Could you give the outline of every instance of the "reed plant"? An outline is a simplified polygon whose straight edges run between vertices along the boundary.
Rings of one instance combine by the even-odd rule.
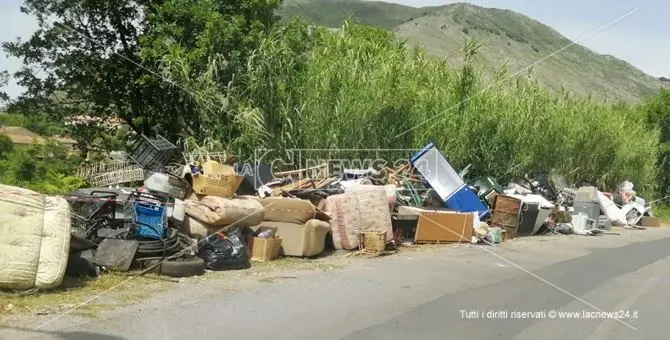
[[[515,179],[530,171],[559,172],[571,182],[588,181],[604,189],[610,189],[622,180],[634,181],[639,192],[651,192],[657,171],[658,132],[646,124],[644,113],[635,107],[622,104],[600,102],[573,95],[567,91],[551,93],[533,80],[532,71],[513,78],[503,66],[493,81],[486,81],[477,59],[478,41],[465,41],[462,53],[463,61],[458,68],[444,60],[433,58],[394,39],[391,33],[375,28],[346,22],[339,30],[312,27],[298,20],[279,25],[262,43],[249,60],[246,70],[230,88],[239,113],[253,110],[256,123],[264,125],[248,131],[263,131],[248,138],[238,135],[239,149],[273,148],[280,157],[287,149],[331,149],[330,157],[362,157],[366,153],[348,149],[405,148],[416,149],[433,140],[457,169],[472,163],[471,174],[493,176],[504,182]]]

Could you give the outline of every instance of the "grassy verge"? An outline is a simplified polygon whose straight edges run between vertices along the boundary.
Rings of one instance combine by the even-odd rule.
[[[103,311],[134,303],[147,298],[153,293],[170,288],[171,284],[166,278],[150,274],[142,276],[132,276],[122,273],[108,273],[96,278],[73,278],[67,277],[59,289],[25,296],[11,295],[0,295],[0,325],[7,324],[12,315],[42,315],[51,314],[77,307],[71,314],[93,318]],[[311,271],[320,270],[325,271],[341,268],[343,256],[336,255],[311,259],[286,257],[266,262],[253,262],[251,269],[243,271],[231,271],[209,272],[201,278],[208,280],[220,280],[256,275],[260,276],[259,282],[266,283],[272,283],[285,277],[280,273],[292,270],[302,270]],[[97,296],[102,296],[98,299],[90,300]]]
[[[152,293],[168,287],[169,283],[153,275],[149,275],[138,277],[131,277],[127,275],[118,273],[108,273],[95,279],[87,278],[67,278],[61,286],[57,289],[25,296],[7,295],[0,295],[0,324],[4,323],[9,316],[16,314],[27,314],[40,315],[49,314],[72,308],[88,301],[97,296],[109,293],[114,296],[114,303],[110,304],[93,301],[74,310],[73,314],[91,317],[95,317],[99,311],[119,306],[119,304],[128,304],[138,301]],[[116,292],[124,292],[117,296]]]
[[[662,223],[666,224],[670,224],[670,205],[657,205],[653,206],[653,212],[654,216],[658,218],[661,222]]]

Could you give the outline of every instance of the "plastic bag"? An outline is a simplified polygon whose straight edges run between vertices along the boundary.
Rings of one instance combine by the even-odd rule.
[[[246,269],[251,267],[246,243],[240,229],[235,227],[229,234],[224,237],[219,234],[213,234],[208,236],[203,240],[203,244],[199,249],[198,256],[204,260],[206,269],[217,271]]]

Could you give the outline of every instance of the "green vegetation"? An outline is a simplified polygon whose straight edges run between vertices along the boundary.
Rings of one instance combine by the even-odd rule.
[[[663,85],[663,81],[645,74],[630,64],[610,56],[600,55],[577,44],[571,45],[569,40],[551,28],[526,16],[507,10],[480,7],[462,3],[436,7],[417,8],[373,1],[349,0],[292,0],[284,3],[279,13],[286,19],[301,17],[311,23],[328,27],[339,27],[343,21],[351,18],[363,24],[373,25],[393,31],[397,38],[406,40],[410,45],[423,48],[429,55],[445,59],[452,65],[459,65],[462,61],[460,51],[465,37],[476,37],[482,44],[479,54],[480,64],[487,79],[492,80],[500,67],[505,65],[511,73],[520,72],[525,75],[527,66],[537,63],[534,67],[534,77],[546,88],[560,96],[564,88],[586,99],[590,95],[597,100],[638,102],[645,97],[653,94]]]
[[[72,313],[89,317],[96,317],[98,312],[107,309],[111,309],[136,302],[147,296],[168,288],[170,283],[164,279],[154,274],[148,274],[132,277],[125,273],[119,273],[109,272],[94,279],[87,277],[76,278],[66,276],[63,284],[58,289],[25,296],[16,296],[0,295],[0,325],[7,326],[10,314],[29,313],[33,314],[43,312],[54,313],[68,309],[80,304],[83,304]],[[132,284],[133,290],[125,289],[124,284]],[[84,304],[94,296],[98,296],[101,298]],[[114,302],[110,305],[99,302],[102,300],[108,302]]]
[[[377,1],[339,0],[285,0],[277,13],[285,20],[290,20],[296,17],[303,18],[311,23],[331,28],[340,27],[344,20],[351,18],[356,18],[361,24],[377,26],[384,29],[391,30],[398,25],[428,13],[433,8],[418,8]]]
[[[66,130],[64,126],[49,120],[47,117],[34,115],[28,116],[20,114],[12,114],[0,112],[0,126],[12,126],[23,127],[41,136],[48,137],[65,134]]]
[[[4,135],[0,135],[0,183],[22,187],[46,194],[66,194],[81,187],[86,183],[75,175],[77,166],[81,161],[78,157],[71,154],[68,149],[55,143],[49,142],[44,145],[32,145],[26,148],[15,149],[10,139]]]
[[[172,139],[215,140],[244,158],[259,148],[275,149],[271,156],[283,157],[288,149],[319,148],[323,149],[370,148],[414,149],[434,140],[458,169],[472,163],[471,175],[490,174],[505,182],[529,171],[558,171],[574,181],[588,181],[608,190],[624,179],[633,181],[641,194],[651,193],[656,186],[661,125],[648,118],[651,106],[600,101],[570,94],[565,88],[587,93],[569,80],[557,89],[545,86],[541,67],[516,77],[514,61],[494,69],[489,62],[492,34],[519,53],[515,62],[523,62],[529,53],[541,55],[566,39],[540,24],[510,11],[490,11],[463,5],[442,7],[405,23],[395,30],[396,36],[442,21],[437,27],[445,41],[459,41],[451,45],[450,54],[458,63],[432,57],[435,51],[410,48],[414,43],[400,43],[391,32],[370,26],[346,23],[336,31],[298,21],[277,22],[274,12],[278,2],[230,1],[120,1],[119,9],[99,8],[100,2],[84,1],[83,9],[66,1],[53,8],[39,5],[47,0],[29,1],[31,14],[54,16],[76,30],[86,30],[82,22],[116,23],[101,26],[91,34],[121,55],[158,73],[154,75],[119,57],[102,52],[71,31],[45,21],[35,39],[4,45],[11,55],[22,57],[55,55],[56,63],[48,58],[26,59],[45,68],[50,73],[42,85],[37,79],[24,97],[10,105],[10,109],[43,113],[53,117],[82,110],[89,116],[126,118],[139,132],[158,132]],[[546,62],[562,74],[588,56],[587,69],[613,64],[628,78],[625,63],[598,56],[578,46],[572,52]],[[589,88],[612,85],[617,73],[608,72],[609,82],[586,76],[583,69],[576,68],[577,77],[590,83]],[[143,21],[131,20],[138,7],[151,8]],[[358,157],[370,155],[350,151],[321,156]],[[41,44],[46,33],[61,37],[52,44]],[[464,45],[462,27],[454,20],[468,24],[468,39]],[[75,12],[87,20],[70,20]],[[93,139],[98,132],[85,129]]]
[[[450,68],[446,62],[434,59],[419,51],[408,51],[403,44],[392,41],[390,33],[367,26],[345,24],[338,32],[321,29],[311,29],[306,25],[293,22],[279,28],[265,40],[251,61],[245,89],[246,100],[263,113],[265,133],[273,137],[265,146],[277,148],[416,148],[433,139],[458,168],[472,162],[474,175],[485,173],[509,180],[529,170],[556,170],[575,180],[586,180],[608,188],[622,180],[628,179],[649,191],[656,177],[657,133],[655,129],[647,129],[645,112],[624,104],[608,105],[564,94],[556,97],[533,81],[521,78],[489,90],[476,62],[478,43],[470,42],[462,53],[467,59],[460,69]],[[504,80],[508,74],[501,68],[497,77]]]
[[[8,137],[0,134],[0,184],[19,186],[47,194],[61,194],[68,193],[83,186],[85,182],[75,176],[77,166],[81,163],[81,159],[75,155],[66,147],[51,141],[43,145],[30,145],[23,147],[16,147]],[[26,116],[19,114],[0,113],[0,126],[12,126],[23,127],[42,136],[47,137],[66,133],[66,128],[61,124],[51,121],[46,117],[37,115],[31,116]]]
[[[662,90],[659,95],[648,99],[642,108],[647,114],[649,128],[657,128],[660,132],[658,136],[659,152],[657,165],[659,169],[659,175],[657,179],[657,192],[661,198],[670,195],[670,90]]]
[[[22,9],[29,15],[39,18],[51,18],[55,20],[39,20],[39,27],[30,38],[1,44],[8,55],[24,60],[27,67],[14,75],[18,82],[26,85],[26,94],[8,106],[9,111],[46,115],[56,120],[75,115],[108,118],[118,117],[124,119],[135,131],[151,135],[159,131],[172,140],[191,135],[200,140],[212,133],[211,128],[218,127],[229,130],[232,135],[239,127],[228,124],[235,117],[226,103],[209,112],[202,111],[202,102],[225,99],[230,84],[245,67],[247,58],[277,18],[274,13],[280,1],[214,0],[118,0],[111,7],[108,2],[88,0],[75,1],[25,0]],[[215,86],[211,93],[206,94],[199,89],[199,78],[209,73]],[[170,69],[175,79],[167,78],[158,71],[160,65]],[[90,136],[83,134],[77,138],[85,150]],[[176,58],[183,58],[188,61],[188,69],[172,62]],[[215,60],[216,68],[208,68],[209,62]],[[33,70],[41,70],[42,74],[38,78]]]

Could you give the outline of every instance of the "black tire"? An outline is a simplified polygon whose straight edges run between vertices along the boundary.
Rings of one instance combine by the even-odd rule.
[[[163,262],[151,271],[158,274],[177,278],[203,275],[205,272],[205,263],[201,258],[195,257],[182,257]],[[151,266],[155,264],[155,261],[151,261],[146,265]]]

